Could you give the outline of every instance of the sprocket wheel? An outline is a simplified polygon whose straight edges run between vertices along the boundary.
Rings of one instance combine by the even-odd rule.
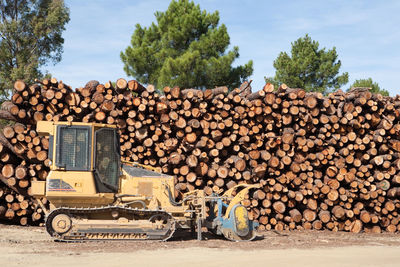
[[[72,221],[69,215],[60,211],[61,212],[54,212],[50,214],[46,221],[46,229],[48,233],[52,236],[61,236],[66,233],[71,229],[72,225]]]

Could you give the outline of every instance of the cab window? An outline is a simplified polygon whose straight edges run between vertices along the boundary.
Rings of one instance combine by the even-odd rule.
[[[66,170],[73,170],[86,171],[90,170],[90,128],[83,126],[58,126],[57,133],[57,140],[56,163],[57,166]]]
[[[118,142],[117,135],[115,129],[106,128],[102,128],[95,132],[95,169],[102,183],[107,186],[114,190],[118,188],[119,183],[119,179],[120,159]]]

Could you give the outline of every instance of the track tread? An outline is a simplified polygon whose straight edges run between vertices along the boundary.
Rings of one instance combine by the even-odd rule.
[[[148,240],[146,239],[126,239],[122,238],[112,239],[114,238],[106,239],[84,239],[86,238],[78,239],[68,239],[69,236],[68,233],[61,235],[55,233],[51,226],[51,220],[57,215],[62,213],[73,217],[74,215],[85,214],[100,212],[104,212],[116,210],[122,211],[134,214],[138,214],[142,215],[147,213],[149,218],[155,215],[161,214],[166,215],[171,218],[171,224],[170,233],[164,237],[157,240],[162,241],[166,241],[172,237],[175,231],[175,224],[173,216],[169,213],[165,211],[161,210],[157,210],[141,209],[119,206],[111,206],[98,207],[94,208],[76,208],[64,207],[58,208],[49,213],[46,219],[46,229],[49,234],[53,237],[55,241],[72,243],[86,241],[95,241],[118,240]]]

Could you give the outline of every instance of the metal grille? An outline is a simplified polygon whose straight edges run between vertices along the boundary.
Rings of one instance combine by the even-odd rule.
[[[57,163],[58,166],[73,170],[87,170],[89,167],[89,129],[85,128],[64,127],[60,127],[60,132],[59,139]]]
[[[96,169],[103,183],[110,185],[115,188],[118,187],[119,165],[119,153],[117,149],[115,134],[115,130],[111,129],[104,128],[96,131],[96,156],[95,163]]]
[[[169,176],[164,174],[163,174],[148,170],[131,166],[127,165],[123,165],[122,168],[130,175],[134,177],[156,177]]]

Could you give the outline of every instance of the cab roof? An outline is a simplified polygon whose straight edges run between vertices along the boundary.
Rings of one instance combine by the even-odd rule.
[[[103,128],[117,128],[117,126],[115,125],[106,124],[102,123],[89,123],[79,122],[59,121],[56,122],[52,121],[39,121],[38,120],[36,129],[39,134],[42,135],[52,134],[53,132],[54,126],[60,125],[75,126],[85,126]]]

